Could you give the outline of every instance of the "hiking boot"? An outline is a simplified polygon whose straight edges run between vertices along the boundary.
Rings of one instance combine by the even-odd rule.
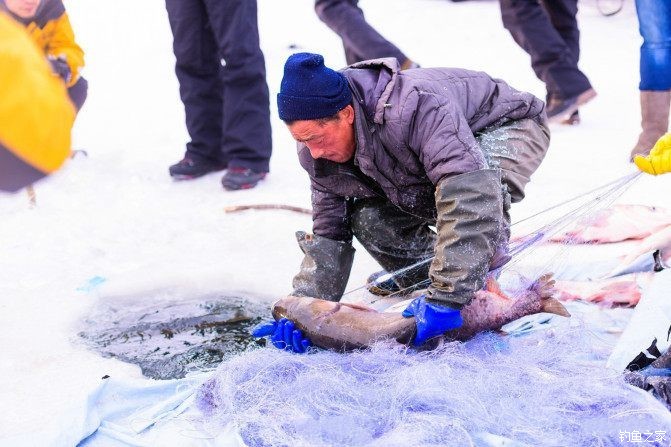
[[[385,270],[380,271],[370,275],[367,280],[367,287],[369,292],[375,295],[380,296],[387,296],[400,291],[401,290],[399,286],[392,278],[388,278],[381,281],[378,281],[379,278],[389,273]]]
[[[211,172],[222,170],[226,168],[226,164],[215,163],[208,161],[204,161],[193,159],[189,157],[184,157],[183,159],[169,168],[170,176],[178,180],[185,180],[199,177]]]
[[[564,121],[570,120],[573,113],[577,111],[579,107],[592,100],[596,95],[596,91],[591,88],[578,95],[564,99],[553,97],[548,101],[546,112],[547,112],[548,121],[551,123],[561,123]]]
[[[265,172],[256,172],[247,168],[237,167],[233,167],[228,169],[228,170],[222,179],[222,184],[225,189],[230,191],[235,190],[250,189],[256,186],[260,181],[264,179],[267,173]]]

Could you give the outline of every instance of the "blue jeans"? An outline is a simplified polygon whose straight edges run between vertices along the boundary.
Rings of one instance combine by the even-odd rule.
[[[671,89],[671,2],[656,0],[636,0],[636,8],[639,21],[640,33],[643,38],[643,43],[640,50],[640,90],[654,90],[658,91]]]

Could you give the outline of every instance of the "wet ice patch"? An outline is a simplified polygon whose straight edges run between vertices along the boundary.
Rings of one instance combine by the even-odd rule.
[[[270,314],[268,305],[257,300],[219,294],[213,294],[192,299],[175,301],[146,298],[139,304],[129,305],[128,300],[116,300],[99,305],[95,313],[86,318],[79,336],[91,347],[106,357],[113,357],[139,366],[145,376],[156,379],[182,378],[189,372],[215,369],[222,360],[256,345],[257,341],[250,336],[250,329]]]

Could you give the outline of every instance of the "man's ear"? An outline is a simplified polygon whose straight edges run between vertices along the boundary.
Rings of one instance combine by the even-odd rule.
[[[354,120],[354,110],[352,106],[348,104],[345,108],[340,111],[341,117],[341,119],[344,119],[349,125],[353,124]]]

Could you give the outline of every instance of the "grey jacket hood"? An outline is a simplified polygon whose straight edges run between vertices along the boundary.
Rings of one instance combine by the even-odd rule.
[[[388,106],[388,102],[395,84],[400,67],[396,58],[382,58],[359,62],[350,66],[349,70],[360,69],[355,76],[347,77],[354,97],[362,108],[368,120],[377,124],[383,124],[385,106]],[[374,88],[370,90],[371,85]]]

